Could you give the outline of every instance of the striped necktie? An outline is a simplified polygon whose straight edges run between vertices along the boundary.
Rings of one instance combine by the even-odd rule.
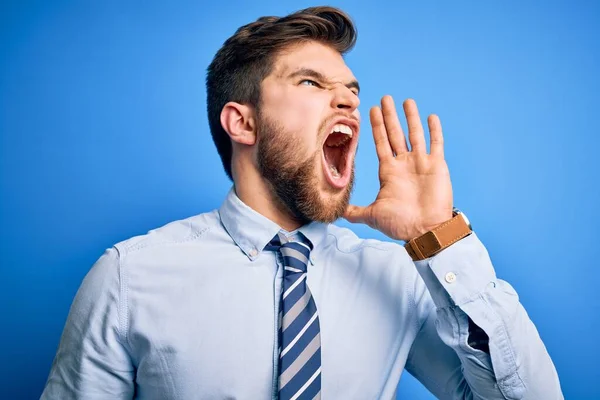
[[[320,399],[321,379],[321,371],[320,328],[316,305],[306,282],[307,272],[307,265],[312,245],[299,242],[289,242],[284,235],[278,234],[268,246],[270,250],[279,250],[283,259],[284,272],[282,294],[279,318],[279,349],[280,353],[279,362],[279,400],[314,399]]]

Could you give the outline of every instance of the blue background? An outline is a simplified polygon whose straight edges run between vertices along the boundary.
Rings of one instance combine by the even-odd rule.
[[[206,67],[221,44],[238,27],[263,15],[282,15],[315,3],[241,2],[119,4],[106,2],[2,2],[0,8],[0,259],[2,288],[0,292],[0,399],[37,398],[42,391],[73,296],[86,272],[107,246],[168,222],[218,207],[230,186],[223,172],[208,130],[204,81]],[[597,251],[600,195],[598,187],[598,106],[600,98],[600,7],[598,2],[469,2],[334,2],[352,15],[359,29],[358,45],[346,60],[362,84],[362,115],[388,92],[398,100],[415,97],[423,118],[434,112],[441,116],[457,205],[467,213],[490,252],[499,276],[513,284],[537,327],[557,367],[567,399],[600,398],[598,367],[600,318]],[[352,201],[368,205],[378,191],[376,156],[366,118],[357,163],[357,184]],[[429,399],[433,397],[406,373],[399,387],[399,399]],[[379,233],[359,225],[351,227],[362,236],[384,238]]]

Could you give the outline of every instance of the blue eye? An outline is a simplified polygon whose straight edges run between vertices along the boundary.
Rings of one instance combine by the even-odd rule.
[[[300,84],[304,84],[308,86],[318,86],[318,85],[315,81],[307,79],[300,81]]]

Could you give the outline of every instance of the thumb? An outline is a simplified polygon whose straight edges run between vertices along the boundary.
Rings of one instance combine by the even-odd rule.
[[[349,222],[354,223],[366,223],[369,213],[369,208],[365,207],[352,205],[348,205],[348,206],[344,214],[344,218],[348,220]]]

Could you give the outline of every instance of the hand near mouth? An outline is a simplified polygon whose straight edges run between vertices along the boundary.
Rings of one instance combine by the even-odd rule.
[[[370,118],[378,157],[380,162],[379,169],[380,189],[376,199],[373,203],[365,207],[349,205],[344,216],[349,221],[355,223],[364,223],[394,239],[407,241],[424,233],[452,218],[453,198],[449,171],[444,158],[443,138],[440,120],[436,115],[429,115],[428,122],[430,137],[430,154],[427,153],[424,132],[414,100],[408,99],[403,104],[409,131],[410,151],[399,121],[392,96],[384,96],[381,102],[381,108],[375,106],[370,111]]]

